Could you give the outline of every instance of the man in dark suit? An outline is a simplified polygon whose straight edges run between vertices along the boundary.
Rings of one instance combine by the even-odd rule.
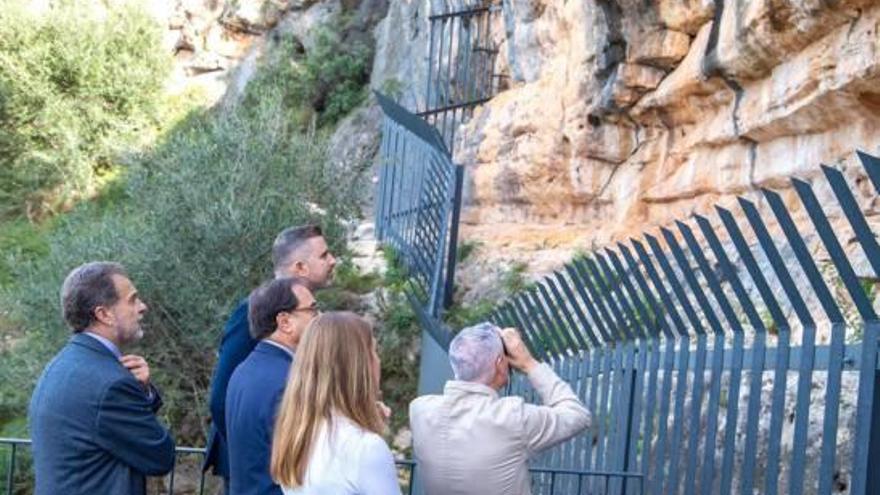
[[[141,356],[121,354],[120,348],[140,339],[143,334],[140,321],[147,308],[120,264],[95,261],[78,267],[67,276],[61,291],[62,312],[65,320],[75,333],[69,342],[44,369],[31,398],[28,417],[32,442],[37,495],[92,495],[97,494],[140,495],[146,492],[146,476],[166,475],[174,466],[175,445],[171,434],[158,421],[155,414],[161,405],[159,393],[150,382],[149,366]]]
[[[253,351],[235,370],[228,384],[226,404],[226,426],[230,472],[230,492],[238,495],[282,495],[281,489],[271,478],[269,472],[273,429],[278,405],[284,392],[295,349],[308,324],[318,314],[315,299],[302,280],[294,278],[278,278],[262,285],[249,296],[249,319],[251,337],[259,341]]]
[[[234,369],[251,353],[258,341],[250,336],[248,328],[248,303],[246,299],[239,303],[229,318],[224,329],[217,363],[213,375],[209,401],[212,424],[203,471],[213,467],[213,474],[223,477],[228,487],[229,479],[228,450],[226,443],[225,418],[227,385]],[[312,225],[287,228],[275,238],[272,250],[273,267],[276,278],[289,277],[300,277],[313,293],[329,284],[336,261],[330,252],[320,227]]]

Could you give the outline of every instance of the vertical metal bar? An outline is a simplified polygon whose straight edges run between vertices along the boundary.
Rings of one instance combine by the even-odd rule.
[[[17,444],[12,441],[11,446],[10,460],[7,471],[7,481],[6,485],[7,487],[6,491],[8,495],[12,495],[14,486],[14,472],[15,468],[16,452]]]
[[[782,421],[785,414],[785,395],[787,384],[787,373],[789,365],[790,327],[786,319],[779,323],[777,345],[777,357],[771,406],[771,414],[765,483],[765,492],[769,495],[776,495],[778,487],[781,436],[782,432]],[[814,321],[769,233],[754,204],[740,197],[739,202],[768,259],[790,302],[803,325],[814,325]]]
[[[728,391],[729,400],[726,420],[720,489],[721,495],[730,495],[732,487],[733,470],[735,451],[736,429],[739,407],[739,401],[741,377],[743,366],[743,357],[744,333],[742,327],[735,323],[734,330],[734,341],[730,374],[730,385]],[[694,217],[710,246],[721,268],[725,278],[730,284],[741,306],[745,312],[752,326],[760,335],[764,333],[763,323],[742,283],[736,270],[707,219],[696,214]],[[757,342],[763,340],[756,337]],[[750,401],[755,400],[750,395]]]
[[[441,93],[442,89],[441,85],[443,66],[444,52],[446,37],[446,21],[445,18],[434,21],[439,23],[440,27],[440,34],[438,38],[439,50],[437,61],[437,75],[434,80],[435,86],[435,94],[436,94],[434,106],[428,109],[433,110],[445,105],[445,99]],[[435,120],[434,124],[437,129],[440,130],[440,128],[437,124],[439,119],[439,114],[435,114],[434,118]],[[445,138],[441,130],[441,136]]]
[[[621,403],[622,395],[621,391],[623,383],[623,357],[622,349],[625,344],[616,344],[614,351],[610,381],[609,402],[609,411],[610,417],[608,433],[606,437],[607,452],[605,458],[604,469],[607,471],[615,470],[618,459],[619,436],[621,429],[621,416],[623,412]]]
[[[595,419],[594,423],[600,423],[605,420],[601,415],[596,406],[597,402],[598,388],[599,383],[598,378],[600,370],[600,359],[604,351],[604,347],[597,347],[590,351],[592,362],[589,389],[589,409],[593,414]],[[596,465],[592,458],[593,454],[594,446],[599,444],[598,427],[592,427],[590,430],[590,441],[585,454],[584,466],[588,469],[596,470]],[[591,482],[588,478],[587,482],[589,486]]]
[[[675,344],[672,338],[667,338],[664,355],[663,382],[659,417],[658,440],[658,446],[655,465],[656,473],[653,484],[654,494],[662,493],[665,478],[666,448],[668,424],[669,405],[672,383],[672,373],[674,365]],[[656,271],[643,245],[635,240],[630,240],[643,265],[678,331],[680,336],[687,336],[686,328],[668,294],[662,281]],[[674,444],[669,449],[674,449]]]
[[[490,33],[489,14],[487,11],[483,16],[485,29],[484,34],[485,32],[484,60],[485,60],[483,69],[485,81],[484,90],[482,96],[484,98],[488,98],[492,93],[492,79],[494,67],[493,68],[494,57],[491,52],[492,48],[490,40]]]
[[[685,479],[685,495],[693,495],[696,488],[697,451],[699,444],[699,427],[703,393],[703,384],[706,361],[707,343],[706,333],[697,333],[697,349],[695,367],[693,371],[693,386],[691,400],[692,406],[690,422],[691,428],[689,437],[687,469]],[[671,231],[663,228],[662,233],[683,275],[702,310],[703,314],[708,321],[716,337],[723,335],[723,330],[718,319],[682,250]],[[683,223],[677,222],[680,231],[687,228]]]
[[[175,474],[177,462],[178,453],[175,452],[173,460],[173,465],[170,473],[169,488],[169,495],[174,495],[174,486]]]
[[[205,482],[206,470],[200,470],[200,477],[199,482],[198,495],[204,495]],[[207,450],[202,450],[201,455],[202,459],[201,460],[200,465],[204,465],[204,460],[207,456]]]
[[[688,372],[690,353],[690,337],[686,328],[682,328],[677,353],[679,359],[676,367],[677,377],[673,418],[673,427],[669,460],[670,471],[669,478],[669,484],[670,490],[677,493],[679,484],[679,456],[681,451],[679,447],[682,441],[684,421],[684,402],[686,397]],[[672,288],[683,308],[697,335],[705,334],[699,321],[670,264],[656,238],[650,235],[645,235],[656,259],[666,275],[666,281]]]
[[[428,62],[428,73],[426,81],[427,89],[426,87],[425,112],[432,110],[431,92],[431,88],[433,80],[433,64],[436,20],[431,19],[430,24],[431,24],[430,31],[429,51]]]
[[[794,433],[793,438],[792,457],[789,481],[790,495],[799,495],[803,494],[806,463],[807,437],[810,411],[810,395],[815,354],[816,325],[812,321],[803,325],[801,363],[799,371]],[[829,319],[835,323],[843,323],[843,317],[820,273],[809,251],[779,195],[772,191],[764,189],[762,191],[786,236],[787,240]],[[830,383],[834,370],[829,365],[828,378]]]
[[[458,31],[456,28],[458,18],[449,18],[450,32],[448,39],[449,43],[447,54],[446,73],[444,100],[443,106],[447,107],[452,104],[452,98],[451,94],[453,89],[452,68],[454,64],[454,47],[456,43],[458,35]],[[446,109],[443,113],[443,136],[450,150],[453,148],[451,137],[451,133],[447,128],[454,128],[454,120],[450,125],[450,111]]]
[[[756,333],[752,347],[753,353],[750,374],[751,379],[747,415],[747,427],[745,442],[745,459],[743,465],[741,490],[743,495],[749,495],[753,492],[757,452],[757,439],[763,373],[765,364],[766,330],[762,322],[760,327],[755,328]],[[753,281],[758,288],[766,305],[777,322],[785,318],[777,318],[776,312],[782,315],[771,292],[744,238],[731,213],[727,210],[716,206],[718,213]]]
[[[715,457],[716,429],[721,396],[721,381],[723,376],[724,342],[723,327],[720,332],[716,330],[714,342],[711,386],[708,407],[706,430],[707,434],[704,446],[703,468],[699,485],[702,493],[712,490],[715,471]],[[728,323],[735,332],[741,334],[743,329],[728,299],[724,293],[701,248],[689,227],[680,221],[676,223],[697,263]],[[727,430],[735,429],[735,423],[728,419]],[[728,403],[738,400],[728,397]]]
[[[454,286],[455,270],[457,261],[458,238],[461,210],[463,181],[464,177],[464,167],[450,164],[454,167],[455,173],[455,181],[452,200],[452,213],[448,248],[449,254],[447,259],[446,276],[443,305],[444,309],[451,307],[454,290]]]
[[[645,336],[647,331],[640,332],[638,323],[639,319],[634,309],[635,301],[630,302],[626,297],[621,287],[624,285],[625,276],[625,272],[619,272],[612,269],[609,263],[603,255],[597,252],[594,255],[596,263],[604,276],[609,282],[611,291],[617,297],[617,303],[613,305],[614,301],[610,292],[608,299],[612,304],[612,308],[616,310],[617,317],[626,322],[631,331],[629,335],[629,339]],[[617,282],[613,284],[610,283],[613,280]]]
[[[605,446],[608,434],[606,423],[610,422],[609,416],[610,412],[607,408],[610,382],[612,349],[606,346],[602,348],[603,358],[603,369],[602,373],[601,386],[598,409],[599,413],[599,421],[597,449],[594,470],[601,470],[605,464]]]
[[[630,462],[630,458],[635,455],[634,448],[635,444],[629,441],[635,436],[635,430],[633,425],[637,416],[638,407],[634,402],[640,400],[636,391],[636,378],[639,372],[636,365],[636,342],[632,341],[624,344],[626,356],[626,361],[623,376],[624,383],[618,413],[620,420],[620,433],[618,441],[619,457],[615,467],[618,471],[626,471]],[[627,479],[623,477],[618,480],[620,487],[619,493],[626,493],[627,487]]]

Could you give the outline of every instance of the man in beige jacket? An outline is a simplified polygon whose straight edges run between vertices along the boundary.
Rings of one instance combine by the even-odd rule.
[[[450,344],[449,356],[455,379],[446,383],[443,395],[430,395],[417,398],[410,404],[410,420],[417,471],[427,495],[530,495],[530,479],[527,462],[529,458],[580,433],[590,425],[590,414],[569,386],[559,378],[549,366],[538,362],[532,357],[516,330],[511,328],[501,330],[491,324],[485,323],[461,330]],[[542,400],[543,405],[526,404],[522,398],[516,396],[499,398],[497,391],[505,386],[509,379],[509,365],[525,373]]]

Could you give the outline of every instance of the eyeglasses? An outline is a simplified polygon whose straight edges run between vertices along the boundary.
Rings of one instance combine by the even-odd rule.
[[[315,316],[321,314],[321,308],[316,304],[308,307],[300,308],[295,308],[285,311],[290,314],[298,312],[308,312]]]

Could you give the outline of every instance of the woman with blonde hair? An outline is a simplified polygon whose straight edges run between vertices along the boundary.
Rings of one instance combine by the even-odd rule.
[[[385,426],[378,404],[380,361],[370,325],[358,315],[346,312],[331,312],[317,316],[309,326],[297,350],[294,365],[278,411],[274,432],[270,470],[273,479],[283,487],[285,495],[341,495],[345,494],[378,495],[400,494],[394,461],[390,450],[380,435]]]

